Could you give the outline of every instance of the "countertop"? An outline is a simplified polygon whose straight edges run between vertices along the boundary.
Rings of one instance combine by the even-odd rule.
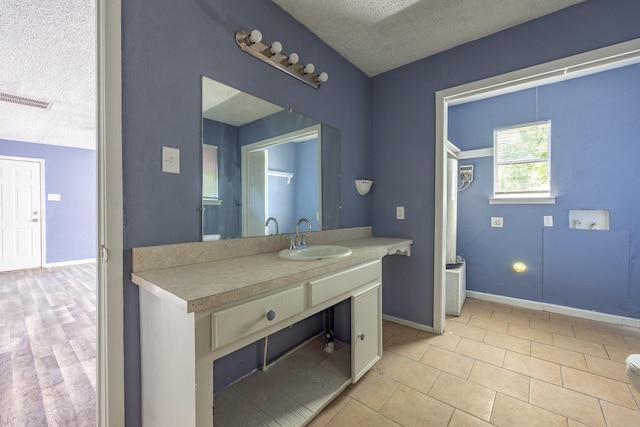
[[[195,312],[220,307],[230,303],[298,283],[381,258],[386,255],[398,253],[402,254],[413,243],[411,239],[375,237],[362,238],[332,243],[350,248],[353,252],[349,257],[303,261],[293,261],[280,258],[277,251],[212,261],[132,273],[132,281],[140,287],[160,297],[169,299],[186,312]]]

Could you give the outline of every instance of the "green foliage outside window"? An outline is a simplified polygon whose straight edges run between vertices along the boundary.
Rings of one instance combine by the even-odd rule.
[[[550,193],[550,158],[549,154],[550,138],[550,121],[542,122],[494,130],[494,160],[495,164],[494,177],[494,194],[533,193]]]

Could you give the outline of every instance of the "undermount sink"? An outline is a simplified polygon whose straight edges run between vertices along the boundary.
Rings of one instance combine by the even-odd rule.
[[[346,257],[352,254],[351,249],[346,247],[333,245],[313,245],[305,248],[297,249],[285,249],[279,252],[278,257],[290,260],[303,261]]]

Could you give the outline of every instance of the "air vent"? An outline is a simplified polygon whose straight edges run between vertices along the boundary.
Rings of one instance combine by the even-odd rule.
[[[8,102],[16,104],[38,108],[44,109],[48,109],[51,107],[52,103],[45,101],[35,99],[16,95],[11,94],[3,92],[0,92],[0,101]]]

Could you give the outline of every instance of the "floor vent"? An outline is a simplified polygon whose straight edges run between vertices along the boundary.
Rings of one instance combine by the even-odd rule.
[[[44,101],[26,97],[11,94],[4,92],[0,92],[0,101],[8,102],[16,104],[38,108],[45,109],[50,109],[52,103]]]

